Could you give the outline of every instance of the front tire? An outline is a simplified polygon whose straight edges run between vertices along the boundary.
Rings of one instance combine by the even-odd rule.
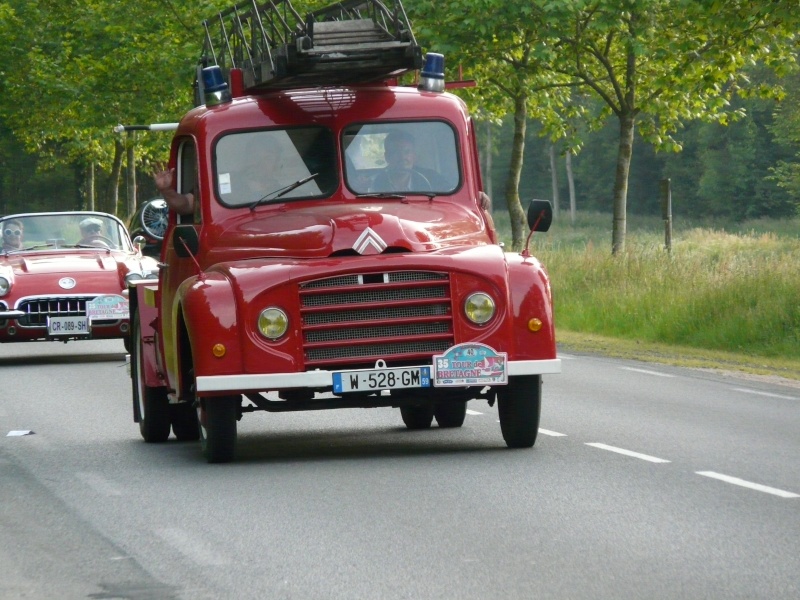
[[[502,434],[508,448],[528,448],[533,446],[537,437],[540,418],[541,404],[541,375],[527,375],[510,377],[508,385],[498,388],[498,409]]]
[[[171,425],[169,406],[166,388],[146,386],[144,376],[144,351],[138,310],[132,315],[131,323],[132,330],[131,335],[132,344],[131,369],[134,411],[134,420],[138,421],[141,435],[146,443],[159,443],[164,442],[169,438]]]
[[[235,456],[237,429],[238,411],[241,400],[239,396],[225,396],[221,397],[202,398],[197,409],[200,435],[204,455],[209,463],[223,463],[232,461]]]

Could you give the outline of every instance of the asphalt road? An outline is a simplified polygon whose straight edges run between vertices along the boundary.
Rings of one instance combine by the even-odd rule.
[[[144,444],[133,421],[122,342],[83,342],[0,345],[0,598],[195,599],[701,599],[795,599],[800,597],[800,387],[691,370],[591,356],[563,356],[563,374],[546,377],[540,436],[533,450],[508,450],[503,443],[495,407],[473,402],[462,429],[407,432],[396,409],[359,409],[287,414],[247,413],[240,424],[239,461],[224,465],[206,465],[197,443]]]

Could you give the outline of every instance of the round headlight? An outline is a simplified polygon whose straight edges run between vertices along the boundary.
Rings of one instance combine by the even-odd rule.
[[[495,315],[495,304],[492,298],[487,293],[479,292],[470,295],[466,300],[464,310],[468,319],[474,323],[479,325],[487,323]]]
[[[125,281],[126,285],[131,285],[133,282],[142,280],[143,278],[141,274],[136,272],[129,272],[125,277]]]
[[[266,337],[273,340],[277,339],[284,335],[288,329],[288,317],[283,311],[277,308],[272,307],[263,310],[260,314],[258,320],[258,330]]]
[[[8,279],[4,277],[0,277],[0,297],[7,295],[11,289],[11,285]]]

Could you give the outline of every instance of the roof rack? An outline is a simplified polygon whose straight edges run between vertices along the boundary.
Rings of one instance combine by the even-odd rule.
[[[337,85],[388,80],[408,71],[421,68],[423,58],[400,0],[384,3],[377,0],[346,0],[307,14],[305,19],[293,8],[289,0],[269,0],[264,3],[248,0],[220,12],[215,19],[204,21],[205,41],[198,68],[218,65],[230,84],[230,69],[241,69],[245,91],[255,90]]]

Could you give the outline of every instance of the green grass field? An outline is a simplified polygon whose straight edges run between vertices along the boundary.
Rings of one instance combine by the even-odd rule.
[[[572,227],[567,214],[562,214],[547,233],[533,235],[532,252],[544,263],[550,275],[555,307],[557,337],[561,343],[629,347],[633,356],[647,348],[658,355],[709,357],[703,365],[735,363],[742,367],[775,368],[783,375],[800,379],[800,220],[751,222],[715,226],[677,222],[673,226],[671,253],[664,250],[664,223],[659,219],[629,218],[625,252],[611,256],[611,215],[581,213]],[[501,238],[510,246],[510,232],[507,215],[494,214]]]

